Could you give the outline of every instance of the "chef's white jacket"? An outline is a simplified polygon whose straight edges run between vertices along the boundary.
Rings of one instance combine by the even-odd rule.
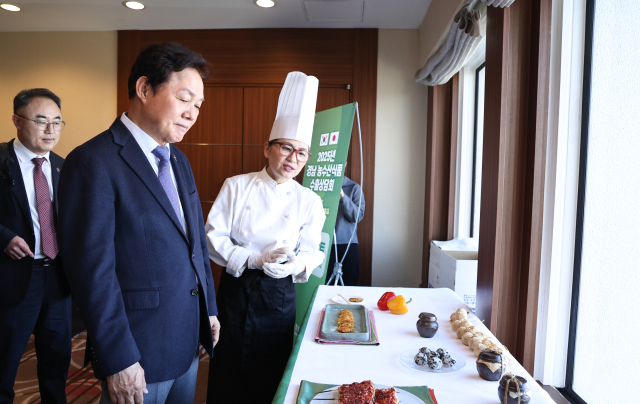
[[[265,253],[277,248],[288,246],[293,249],[297,247],[297,260],[302,261],[306,267],[305,271],[293,278],[295,283],[306,282],[314,269],[322,263],[324,255],[319,249],[325,217],[321,199],[317,194],[293,180],[278,184],[267,174],[266,168],[261,171],[232,177],[226,180],[210,211],[205,228],[210,259],[217,264],[226,268],[227,272],[235,277],[240,277],[244,270],[247,259],[253,253]]]

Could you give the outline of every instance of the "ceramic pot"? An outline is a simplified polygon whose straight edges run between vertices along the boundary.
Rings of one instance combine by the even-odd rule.
[[[520,382],[520,400],[518,400],[518,392],[516,384],[513,380],[508,383],[508,395],[506,403],[509,404],[528,404],[531,400],[531,391],[526,379],[519,376],[515,376]],[[505,404],[505,396],[507,383],[510,378],[510,375],[505,375],[500,381],[498,389],[498,393],[500,404]]]
[[[421,337],[426,338],[432,338],[436,333],[438,329],[438,325],[436,316],[431,313],[422,312],[419,316],[419,319],[416,324],[417,330]]]
[[[505,369],[501,369],[502,358],[502,354],[498,354],[487,350],[485,350],[480,353],[476,363],[477,370],[480,376],[484,379],[490,381],[499,381],[503,374],[506,369],[506,364]]]

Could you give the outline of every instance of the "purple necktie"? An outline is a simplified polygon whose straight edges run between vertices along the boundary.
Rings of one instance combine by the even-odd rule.
[[[36,195],[37,208],[40,224],[42,249],[44,254],[51,259],[55,259],[58,253],[58,246],[55,229],[53,208],[49,186],[46,178],[42,170],[42,165],[46,158],[33,158],[32,161],[35,165],[34,172],[34,183]]]
[[[152,152],[159,160],[158,177],[165,191],[180,222],[184,230],[184,224],[180,210],[179,200],[176,188],[172,180],[170,170],[169,149],[164,146],[157,146]]]

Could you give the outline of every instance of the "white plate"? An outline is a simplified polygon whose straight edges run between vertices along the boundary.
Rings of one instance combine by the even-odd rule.
[[[331,302],[338,304],[364,304],[365,300],[363,300],[360,302],[352,302],[346,303],[345,300],[340,297],[340,296],[337,295],[330,299]],[[354,297],[361,297],[359,296],[344,296],[348,299]]]
[[[451,367],[443,367],[437,370],[433,370],[426,365],[422,366],[415,364],[414,359],[415,355],[419,352],[419,348],[409,350],[405,351],[401,354],[400,359],[401,363],[410,368],[426,372],[435,373],[447,373],[454,372],[461,369],[466,365],[466,361],[460,356],[451,356],[456,360],[456,364]]]
[[[399,401],[403,404],[424,404],[424,401],[420,399],[416,396],[404,390],[396,388],[396,393]],[[339,397],[338,390],[339,385],[328,391],[319,393],[311,400],[334,400],[337,402]],[[385,385],[377,385],[376,383],[375,388],[378,389],[386,389],[392,387]],[[320,403],[322,401],[317,401]]]

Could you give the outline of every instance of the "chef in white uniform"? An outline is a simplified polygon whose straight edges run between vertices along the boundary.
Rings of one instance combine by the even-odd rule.
[[[318,79],[299,72],[290,72],[287,77],[279,98],[277,114],[269,140],[264,146],[264,152],[269,164],[261,171],[227,178],[210,211],[205,228],[210,258],[225,269],[222,275],[217,296],[221,331],[220,339],[210,367],[207,403],[271,403],[285,368],[293,343],[293,331],[295,320],[295,283],[306,282],[314,268],[321,264],[324,255],[319,250],[325,215],[320,197],[294,180],[310,158],[310,150],[318,87]]]

